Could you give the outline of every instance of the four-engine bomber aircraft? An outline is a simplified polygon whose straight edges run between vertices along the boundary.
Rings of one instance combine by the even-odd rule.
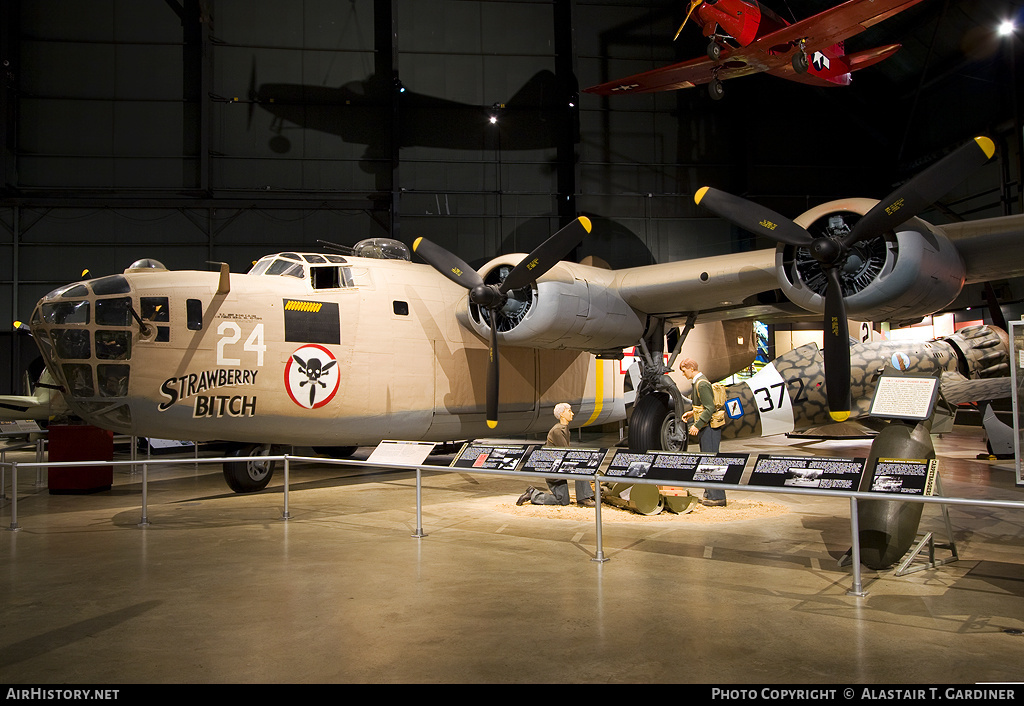
[[[683,432],[674,428],[671,400],[680,394],[666,373],[663,341],[669,327],[684,326],[675,353],[693,324],[724,327],[752,317],[792,316],[800,309],[826,313],[827,329],[839,315],[862,320],[908,320],[948,307],[966,283],[1024,274],[1018,243],[1024,224],[1022,216],[932,227],[914,215],[992,155],[992,142],[979,137],[878,202],[857,198],[814,207],[794,222],[719,192],[703,191],[701,203],[768,232],[787,235],[775,249],[614,270],[559,261],[590,230],[587,219],[576,219],[530,254],[500,255],[476,271],[438,246],[420,238],[413,249],[434,267],[412,262],[403,243],[375,240],[358,245],[352,254],[285,252],[261,258],[247,274],[168,270],[154,260],[140,260],[120,274],[64,285],[42,298],[29,321],[48,368],[64,388],[70,408],[87,421],[116,432],[148,437],[237,442],[237,461],[225,465],[225,477],[236,491],[264,488],[273,469],[257,457],[270,454],[271,444],[331,447],[370,445],[385,439],[447,440],[545,431],[555,404],[567,400],[575,406],[577,426],[595,425],[624,418],[626,409],[616,378],[623,348],[638,346],[644,367],[630,426],[631,448],[656,449]],[[826,346],[823,364],[807,353],[842,415],[850,412],[850,352],[839,336]],[[774,434],[764,409],[779,391],[774,380],[733,402],[736,424]],[[723,343],[718,358],[700,361],[708,375],[717,379],[750,363],[755,353],[747,335],[744,345]],[[806,399],[824,409],[811,376],[773,366],[798,406]],[[790,302],[765,305],[757,296],[780,288]]]
[[[660,68],[587,88],[586,92],[602,95],[655,92],[688,88],[707,83],[710,96],[717,100],[723,96],[722,80],[763,72],[782,78],[822,87],[849,85],[852,72],[875,64],[889,57],[900,48],[898,43],[845,54],[845,40],[888,18],[917,4],[920,0],[849,0],[792,25],[756,0],[691,0],[687,15],[676,34],[677,38],[692,15],[703,28],[703,35],[710,38],[706,56]]]

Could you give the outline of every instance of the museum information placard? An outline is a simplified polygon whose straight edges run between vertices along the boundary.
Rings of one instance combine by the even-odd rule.
[[[550,473],[566,473],[592,475],[597,473],[607,454],[607,449],[543,447],[532,451],[523,464],[521,471],[532,471]]]
[[[783,456],[759,455],[747,484],[752,486],[832,489],[857,491],[860,483],[865,466],[865,458],[844,459],[840,458],[808,456]]]
[[[450,467],[490,470],[514,470],[529,451],[538,447],[538,444],[479,444],[472,441],[466,443],[452,462]]]
[[[872,474],[870,491],[889,494],[934,495],[935,478],[937,471],[937,459],[893,459],[879,458]]]
[[[930,418],[937,397],[939,382],[938,378],[913,376],[883,375],[878,380],[869,412],[871,416],[890,419],[922,420]]]
[[[640,453],[621,451],[614,456],[605,473],[608,477],[635,478],[642,478],[675,482],[702,482],[732,484],[738,484],[741,479],[749,454],[698,454],[674,452],[656,452]]]

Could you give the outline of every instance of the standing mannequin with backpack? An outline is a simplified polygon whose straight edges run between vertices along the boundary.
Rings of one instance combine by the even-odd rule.
[[[690,436],[698,439],[701,452],[708,453],[719,453],[723,427],[725,422],[725,414],[721,404],[716,404],[714,387],[707,377],[699,372],[697,362],[689,357],[681,361],[679,370],[693,385],[693,409],[684,413],[682,417],[684,422],[692,422],[688,431]],[[706,506],[727,506],[726,494],[723,489],[705,489],[702,504]]]

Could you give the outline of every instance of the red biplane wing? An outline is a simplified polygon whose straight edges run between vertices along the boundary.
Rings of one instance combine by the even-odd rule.
[[[707,83],[716,77],[721,80],[767,71],[785,78],[830,85],[826,80],[817,78],[811,73],[798,78],[791,66],[792,53],[801,43],[806,53],[822,51],[922,1],[918,0],[850,0],[840,5],[761,37],[744,47],[724,46],[717,62],[708,57],[697,58],[583,89],[598,95],[612,95],[622,93],[645,93],[681,89]],[[882,48],[875,61],[864,61],[850,68],[862,68],[893,53],[897,45]]]

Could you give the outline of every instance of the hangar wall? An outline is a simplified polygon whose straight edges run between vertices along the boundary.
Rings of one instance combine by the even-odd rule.
[[[750,249],[763,244],[695,207],[691,194],[706,183],[747,195],[791,215],[829,197],[884,194],[905,171],[980,128],[1007,131],[994,118],[949,119],[932,93],[911,105],[894,77],[866,71],[859,91],[814,89],[763,76],[729,82],[726,99],[716,103],[701,89],[609,100],[578,92],[581,87],[699,55],[705,41],[697,35],[667,42],[682,19],[685,4],[666,0],[300,0],[95,0],[80,2],[10,0],[4,5],[0,44],[4,61],[0,211],[0,322],[27,318],[37,298],[89,268],[94,276],[119,271],[140,257],[155,257],[171,268],[207,269],[209,261],[225,261],[236,273],[269,251],[317,247],[320,239],[347,245],[371,236],[429,237],[475,265],[499,253],[528,250],[577,213],[590,214],[597,227],[575,256],[596,255],[618,267]],[[1000,214],[999,191],[1008,179],[996,165],[965,182],[960,209],[974,217]],[[0,392],[19,392],[18,373],[36,353],[25,338],[0,333]],[[877,33],[905,33],[938,18],[908,13],[877,28]],[[929,142],[904,119],[922,111],[938,142]],[[894,68],[914,77],[921,72],[919,50]],[[802,16],[821,9],[798,1],[793,8]]]

